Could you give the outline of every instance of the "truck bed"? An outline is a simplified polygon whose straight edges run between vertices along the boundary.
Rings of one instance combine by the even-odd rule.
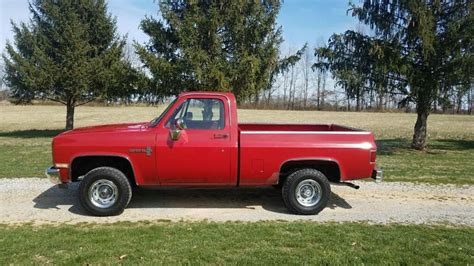
[[[273,184],[278,181],[280,172],[290,157],[294,160],[312,160],[337,165],[341,181],[365,178],[370,177],[375,166],[375,155],[376,147],[373,134],[367,131],[331,124],[317,124],[313,125],[301,124],[239,124],[240,168],[240,185],[254,185]]]

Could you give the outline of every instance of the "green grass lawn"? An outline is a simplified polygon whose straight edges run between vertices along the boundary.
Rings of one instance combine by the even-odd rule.
[[[429,149],[425,152],[422,152],[410,149],[410,142],[406,139],[386,139],[377,141],[378,151],[378,157],[377,162],[385,171],[385,181],[394,181],[425,182],[434,184],[441,183],[466,184],[474,184],[474,163],[472,162],[474,157],[474,141],[464,140],[434,140],[430,141]]]
[[[195,223],[123,223],[108,225],[85,224],[81,225],[36,226],[0,226],[0,264],[50,263],[67,264],[160,263],[169,264],[284,264],[402,264],[439,264],[464,265],[474,263],[474,228],[435,226],[399,225],[337,224],[336,223],[324,224],[301,222],[213,223],[202,222]]]
[[[471,161],[474,156],[474,116],[462,115],[431,115],[429,119],[429,150],[425,152],[412,151],[409,146],[415,118],[415,114],[394,113],[334,112],[298,111],[239,110],[239,121],[247,122],[300,123],[335,123],[369,130],[375,133],[378,146],[378,163],[385,171],[385,181],[404,181],[433,183],[474,184],[474,165]],[[60,132],[64,122],[64,109],[59,106],[24,106],[0,105],[0,173],[0,178],[19,177],[42,177],[45,168],[51,165],[51,138]],[[76,126],[134,121],[149,121],[160,112],[160,108],[146,107],[86,107],[77,108],[76,119]]]
[[[51,138],[60,133],[60,130],[27,130],[25,131],[0,132],[0,160],[1,164],[0,171],[0,178],[11,177],[43,177],[45,169],[52,165],[51,146]]]

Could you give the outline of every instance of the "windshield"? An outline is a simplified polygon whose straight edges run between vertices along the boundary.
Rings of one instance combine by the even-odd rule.
[[[175,98],[163,111],[159,116],[151,121],[150,124],[151,127],[155,127],[161,120],[163,117],[169,110],[174,104],[177,100],[177,98]]]

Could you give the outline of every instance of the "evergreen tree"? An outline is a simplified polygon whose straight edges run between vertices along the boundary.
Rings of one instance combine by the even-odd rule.
[[[352,99],[356,99],[356,111],[360,111],[361,107],[361,101],[365,93],[372,88],[369,87],[371,75],[371,56],[369,53],[367,38],[363,34],[349,30],[342,34],[335,34],[330,37],[327,47],[315,48],[315,54],[317,61],[312,67],[324,71],[330,71],[337,85],[341,87],[346,93],[348,100]]]
[[[352,5],[351,10],[353,15],[371,28],[372,32],[370,36],[361,36],[353,34],[349,31],[344,34],[345,39],[334,42],[328,51],[316,51],[317,56],[321,57],[321,66],[325,66],[330,69],[341,69],[336,64],[343,61],[343,66],[349,66],[364,57],[368,58],[364,61],[365,69],[356,72],[363,73],[370,85],[380,89],[405,96],[404,100],[400,104],[415,103],[417,115],[412,142],[412,148],[422,150],[426,148],[427,126],[427,119],[431,111],[432,104],[441,94],[458,86],[469,87],[473,83],[474,63],[474,2],[470,0],[363,0],[360,6]],[[344,82],[353,81],[354,75],[342,76]],[[347,55],[338,51],[348,51]],[[340,35],[333,35],[333,40]],[[347,70],[351,68],[341,67]]]
[[[158,99],[165,96],[177,94],[185,90],[205,90],[230,91],[234,92],[239,100],[249,99],[267,88],[272,79],[271,77],[278,63],[278,48],[281,41],[280,29],[276,25],[276,19],[280,6],[280,0],[249,1],[211,0],[183,1],[159,1],[161,20],[148,17],[141,22],[141,29],[150,37],[150,41],[145,45],[136,44],[137,52],[143,63],[151,75],[150,93],[156,95]]]
[[[107,6],[104,0],[36,0],[30,3],[30,10],[32,17],[29,23],[12,24],[14,33],[14,45],[7,43],[6,52],[3,56],[6,74],[5,80],[11,91],[11,95],[15,103],[27,103],[35,99],[46,99],[64,104],[67,108],[66,123],[66,129],[73,129],[75,107],[99,98],[116,95],[123,95],[124,91],[131,88],[130,80],[133,74],[129,63],[123,59],[123,48],[126,40],[116,34],[116,20],[107,11]]]

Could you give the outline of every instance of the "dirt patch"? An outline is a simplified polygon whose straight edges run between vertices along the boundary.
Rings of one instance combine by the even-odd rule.
[[[304,216],[289,214],[284,206],[279,191],[273,188],[223,189],[194,189],[190,190],[180,189],[136,190],[130,204],[122,215],[111,217],[95,217],[87,215],[81,207],[77,198],[77,184],[73,184],[66,190],[54,186],[45,179],[39,178],[0,179],[0,223],[21,223],[32,222],[36,224],[51,223],[75,223],[86,222],[107,223],[120,221],[165,220],[177,221],[184,220],[239,221],[278,220],[307,220],[323,222],[328,221],[367,221],[375,223],[387,223],[394,222],[401,223],[428,224],[445,223],[474,226],[474,186],[436,185],[405,183],[385,183],[359,182],[360,190],[339,186],[332,186],[332,195],[328,207],[318,215]]]

